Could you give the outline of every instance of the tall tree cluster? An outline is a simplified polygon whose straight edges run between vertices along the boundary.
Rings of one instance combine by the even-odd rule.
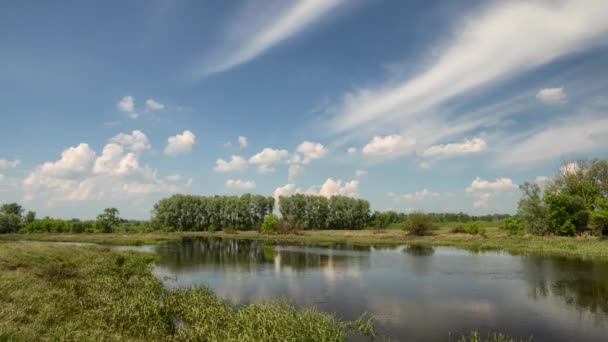
[[[598,235],[608,235],[608,160],[583,160],[565,165],[561,168],[560,174],[555,177],[542,187],[538,184],[526,182],[520,186],[524,194],[518,205],[518,218],[529,232],[537,234],[553,234],[570,236],[588,232]]]
[[[284,219],[292,220],[300,224],[306,229],[363,229],[367,225],[370,215],[370,205],[368,201],[344,196],[333,196],[329,199],[322,196],[295,194],[291,196],[283,196],[279,197],[279,204],[280,212]]]
[[[244,230],[259,229],[265,216],[273,212],[274,206],[274,198],[257,195],[245,194],[241,196],[214,196],[210,197],[178,194],[163,199],[156,203],[152,212],[152,223],[157,227],[169,227],[175,230],[186,231],[219,230],[227,229]]]

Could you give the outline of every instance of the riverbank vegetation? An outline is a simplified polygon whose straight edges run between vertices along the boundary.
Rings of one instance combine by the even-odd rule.
[[[119,252],[108,249],[67,246],[56,246],[34,243],[0,242],[0,334],[0,341],[76,340],[81,341],[191,341],[195,340],[216,341],[343,341],[349,333],[355,333],[355,324],[338,320],[334,316],[311,309],[296,309],[284,303],[255,304],[232,308],[204,288],[169,291],[163,288],[162,284],[151,272],[150,263],[156,258],[153,254],[134,252]]]

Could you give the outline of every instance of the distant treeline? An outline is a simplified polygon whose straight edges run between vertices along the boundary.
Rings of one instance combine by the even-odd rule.
[[[436,223],[442,223],[455,222],[464,223],[481,221],[488,222],[493,222],[502,221],[507,218],[511,218],[512,216],[508,214],[494,214],[475,216],[460,212],[461,213],[428,213],[427,215]],[[371,216],[369,222],[369,226],[373,228],[378,228],[382,229],[387,227],[392,224],[398,224],[403,223],[408,219],[408,214],[388,210],[390,211],[375,211]]]
[[[245,194],[241,196],[215,196],[209,197],[177,194],[156,203],[152,213],[152,223],[155,228],[171,227],[173,230],[184,231],[225,230],[258,230],[265,216],[273,212],[274,208],[274,198],[257,195]]]
[[[289,221],[294,221],[304,229],[308,230],[313,229],[329,229],[352,230],[364,229],[369,222],[370,216],[370,205],[368,201],[344,196],[333,196],[328,198],[321,196],[296,194],[288,197],[282,196],[279,197],[279,209],[283,218]]]

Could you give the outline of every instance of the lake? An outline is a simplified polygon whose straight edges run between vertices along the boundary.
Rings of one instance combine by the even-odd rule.
[[[157,253],[160,257],[154,271],[169,288],[207,285],[218,295],[234,305],[284,299],[297,306],[314,306],[321,310],[335,313],[339,318],[351,320],[366,312],[373,315],[378,332],[401,341],[456,341],[458,336],[476,330],[485,335],[488,331],[505,333],[524,340],[545,341],[608,341],[608,263],[537,256],[515,256],[499,252],[476,253],[452,248],[411,246],[381,247],[338,244],[328,247],[297,244],[272,245],[259,241],[201,238],[175,241],[143,249]]]

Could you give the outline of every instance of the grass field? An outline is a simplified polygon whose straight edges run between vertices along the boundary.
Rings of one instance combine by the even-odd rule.
[[[567,237],[524,235],[510,236],[504,231],[495,227],[487,227],[485,236],[464,234],[455,234],[450,232],[452,225],[435,230],[431,236],[410,236],[399,230],[391,229],[380,231],[366,230],[352,231],[334,230],[304,231],[298,234],[263,234],[253,231],[241,231],[232,233],[218,232],[210,233],[206,232],[152,233],[136,233],[126,234],[122,233],[102,234],[14,234],[0,235],[0,240],[21,240],[87,242],[112,245],[130,245],[157,244],[164,241],[180,239],[186,237],[220,237],[308,243],[320,244],[347,243],[366,245],[372,244],[377,245],[416,244],[434,246],[448,246],[461,248],[474,251],[482,251],[501,250],[516,254],[537,254],[553,256],[588,258],[608,260],[608,240],[595,237]]]
[[[343,341],[348,334],[356,332],[355,323],[341,322],[332,315],[311,309],[296,309],[284,303],[256,304],[234,308],[227,305],[204,288],[169,291],[164,289],[160,281],[152,275],[150,264],[156,257],[147,253],[113,251],[109,249],[71,246],[60,246],[37,243],[0,242],[0,341],[257,341]]]

